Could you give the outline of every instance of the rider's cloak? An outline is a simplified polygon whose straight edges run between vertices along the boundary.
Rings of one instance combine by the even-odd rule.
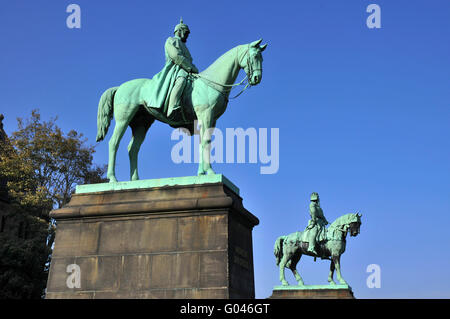
[[[189,51],[180,38],[175,36],[176,37],[169,37],[165,43],[165,60],[166,60],[164,68],[145,84],[145,101],[148,107],[155,108],[164,114],[166,114],[169,106],[170,93],[174,85],[176,79],[181,76],[186,77],[191,69],[193,60]]]

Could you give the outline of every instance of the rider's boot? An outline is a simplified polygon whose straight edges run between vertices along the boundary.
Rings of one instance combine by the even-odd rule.
[[[315,249],[315,240],[311,240],[308,245],[308,247],[307,252],[317,255],[317,253]]]
[[[167,113],[167,118],[168,116],[169,118],[173,111],[174,111],[182,107],[180,104],[181,104],[181,98],[184,88],[186,81],[187,80],[183,77],[178,77],[175,82],[171,92],[170,94],[169,105]]]

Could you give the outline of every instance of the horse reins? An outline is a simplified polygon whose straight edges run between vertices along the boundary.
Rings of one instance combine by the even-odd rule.
[[[247,73],[246,76],[243,80],[238,83],[232,84],[225,84],[219,83],[202,76],[199,74],[190,74],[194,77],[200,78],[215,84],[226,88],[230,88],[229,92],[231,92],[231,88],[238,86],[243,85],[244,81],[247,80],[246,86],[235,96],[229,99],[234,99],[238,97],[240,95],[250,86],[252,86],[249,81],[249,79],[253,74],[254,71],[250,62],[250,59],[248,55],[250,47],[250,43],[247,48],[247,50],[244,56],[247,55],[247,69],[249,70],[250,76]],[[241,61],[239,61],[239,65],[241,65]],[[220,93],[224,94],[223,92],[219,91]]]

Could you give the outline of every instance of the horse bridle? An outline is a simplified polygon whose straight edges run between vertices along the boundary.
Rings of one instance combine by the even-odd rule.
[[[247,56],[247,61],[246,66],[248,70],[248,71],[244,69],[246,73],[246,77],[249,81],[251,87],[252,85],[249,80],[252,78],[254,72],[257,71],[262,71],[262,69],[253,69],[252,63],[250,61],[250,53],[249,55],[250,48],[250,44],[248,44],[246,52],[243,57]],[[239,65],[241,65],[241,61],[239,61]]]
[[[203,79],[210,82],[223,87],[226,88],[230,88],[229,91],[234,87],[238,86],[243,85],[244,81],[247,80],[247,83],[245,87],[235,96],[230,99],[234,99],[236,98],[244,92],[248,87],[253,85],[250,82],[251,77],[252,77],[254,72],[263,69],[253,69],[252,63],[250,61],[250,57],[249,53],[250,49],[250,44],[248,44],[247,49],[241,60],[238,61],[239,66],[241,66],[242,59],[246,57],[247,55],[247,61],[246,65],[247,71],[244,66],[244,70],[246,73],[246,77],[238,83],[230,84],[232,85],[219,83],[204,77],[198,74],[192,74],[192,76]],[[223,94],[224,93],[219,91],[219,92]]]

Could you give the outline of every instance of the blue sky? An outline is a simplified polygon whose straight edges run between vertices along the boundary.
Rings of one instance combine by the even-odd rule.
[[[260,164],[217,164],[213,167],[239,187],[245,207],[261,220],[253,231],[256,296],[261,299],[270,296],[274,285],[278,285],[278,271],[272,251],[274,242],[278,236],[304,229],[309,218],[308,207],[310,193],[316,190],[320,195],[325,215],[330,222],[345,213],[359,211],[364,213],[360,236],[349,239],[342,260],[343,276],[352,287],[357,298],[450,298],[450,266],[448,226],[450,222],[450,41],[450,2],[444,0],[426,1],[367,1],[357,0],[323,1],[122,1],[25,1],[6,1],[0,8],[0,112],[5,114],[4,126],[7,133],[16,130],[16,117],[29,117],[33,108],[39,108],[44,119],[58,115],[58,125],[66,131],[74,129],[85,134],[91,144],[95,143],[98,100],[105,89],[135,78],[150,78],[162,69],[164,62],[164,43],[181,16],[191,29],[188,46],[198,68],[202,71],[223,53],[237,45],[263,38],[269,45],[264,54],[262,82],[229,103],[227,111],[218,121],[217,128],[278,128],[280,133],[279,172],[271,175],[260,175]],[[174,164],[171,159],[171,150],[176,142],[170,139],[171,127],[157,122],[150,128],[140,153],[140,175],[142,179],[194,175],[197,169],[195,164]],[[304,257],[297,266],[306,284],[326,284],[329,262]],[[120,180],[128,179],[129,164],[126,149],[130,136],[127,132],[120,147],[117,163],[117,175]],[[68,29],[66,8],[71,2],[81,6],[81,29]],[[381,29],[368,29],[366,7],[374,2],[381,7]],[[368,288],[366,267],[377,263],[381,268],[381,288]],[[107,142],[97,144],[95,163],[107,163]],[[293,284],[293,276],[286,271],[288,280]]]

